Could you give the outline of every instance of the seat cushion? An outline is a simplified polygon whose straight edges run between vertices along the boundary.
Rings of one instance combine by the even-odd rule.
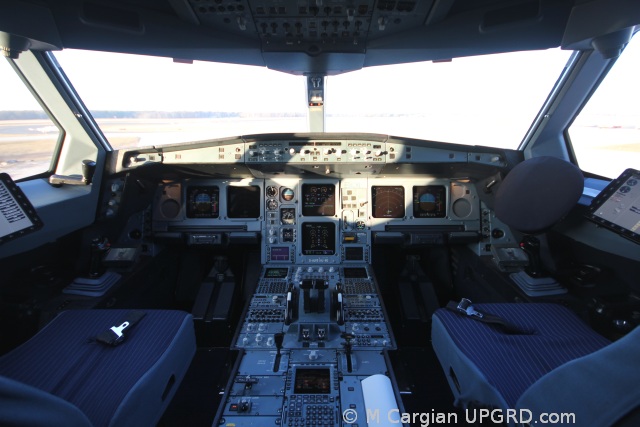
[[[567,308],[556,304],[532,303],[528,304],[473,304],[477,310],[499,316],[522,330],[533,331],[533,334],[507,334],[498,326],[490,325],[446,309],[435,311],[432,329],[432,338],[434,349],[447,375],[459,405],[466,406],[470,401],[505,408],[514,408],[518,399],[528,387],[544,375],[562,364],[600,349],[610,342],[592,330]],[[454,370],[460,390],[456,390],[457,386],[451,377],[450,369]]]
[[[640,370],[638,366],[638,360],[640,353],[640,327],[636,327],[633,331],[599,351],[571,361],[548,373],[526,390],[517,403],[517,408],[527,409],[532,413],[533,419],[539,419],[542,413],[572,414],[575,418],[575,422],[568,422],[567,425],[589,425],[589,427],[628,426],[640,426],[640,386]]]
[[[191,315],[180,311],[147,310],[145,316],[129,331],[124,342],[114,348],[95,341],[95,337],[112,326],[120,324],[130,310],[72,310],[62,313],[26,343],[0,358],[0,375],[7,377],[59,397],[80,409],[95,426],[153,424],[158,420],[183,377],[195,352],[195,339]]]

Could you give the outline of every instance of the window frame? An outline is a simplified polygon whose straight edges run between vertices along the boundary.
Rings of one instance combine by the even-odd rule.
[[[570,158],[571,162],[580,168],[585,177],[608,182],[616,178],[616,176],[612,177],[604,176],[594,172],[584,170],[580,167],[580,163],[574,149],[574,140],[571,138],[569,130],[587,105],[591,100],[593,96],[599,89],[617,62],[624,54],[629,43],[636,38],[640,38],[640,26],[635,32],[634,32],[622,51],[617,57],[604,60],[606,64],[601,71],[597,78],[573,115],[563,130],[563,135]],[[628,165],[625,167],[634,167],[634,165]],[[594,50],[591,54],[598,54]]]
[[[62,148],[65,140],[67,136],[67,132],[60,122],[45,103],[13,59],[7,57],[6,59],[10,66],[34,98],[42,110],[56,127],[58,130],[58,135],[49,164],[48,169],[42,172],[17,179],[15,179],[15,182],[22,182],[34,179],[47,178],[53,174],[59,162]]]

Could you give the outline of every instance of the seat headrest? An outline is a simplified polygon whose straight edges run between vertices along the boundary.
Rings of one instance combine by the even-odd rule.
[[[524,233],[535,234],[546,230],[563,218],[579,200],[584,188],[584,178],[579,168],[569,162],[553,157],[536,157],[527,160],[515,166],[507,175],[497,191],[495,198],[495,213],[498,218],[509,226]]]

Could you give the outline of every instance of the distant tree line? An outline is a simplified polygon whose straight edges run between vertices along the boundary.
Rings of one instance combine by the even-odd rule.
[[[131,111],[106,110],[102,111],[92,111],[93,117],[97,119],[164,119],[219,118],[262,117],[302,117],[303,113],[262,113],[228,112],[196,111],[180,111],[176,112],[154,111]],[[46,119],[49,117],[43,111],[0,111],[0,120],[23,120]]]
[[[41,111],[0,111],[0,120],[22,120],[45,119],[49,119],[45,112]]]

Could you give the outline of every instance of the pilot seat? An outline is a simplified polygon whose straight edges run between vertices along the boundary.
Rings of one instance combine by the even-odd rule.
[[[0,426],[150,426],[156,424],[175,393],[189,366],[196,350],[193,321],[189,313],[170,310],[71,310],[62,312],[32,338],[14,350],[0,357]]]
[[[640,327],[613,343],[596,333],[568,308],[555,303],[508,303],[474,304],[464,299],[459,303],[453,303],[434,312],[432,324],[432,344],[455,398],[454,404],[463,409],[497,409],[504,416],[512,413],[518,417],[503,419],[507,425],[535,424],[542,413],[575,414],[572,425],[606,426],[617,425],[640,425],[640,371],[636,362],[640,351]],[[507,174],[496,195],[495,210],[497,217],[511,227],[526,233],[541,232],[558,222],[575,204],[584,190],[581,171],[572,164],[553,157],[536,157],[520,163]],[[508,410],[526,410],[521,413]],[[540,271],[534,268],[534,276]]]

